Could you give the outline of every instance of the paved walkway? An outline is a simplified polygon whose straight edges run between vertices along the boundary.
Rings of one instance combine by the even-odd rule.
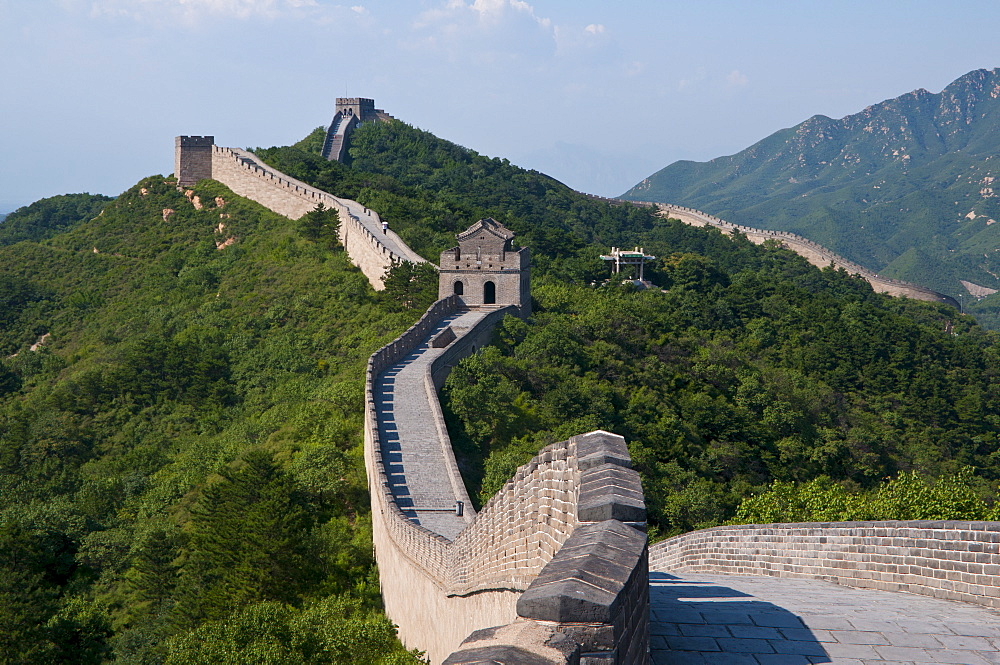
[[[445,432],[440,432],[437,417],[437,396],[428,391],[426,376],[429,366],[444,350],[430,347],[429,340],[450,325],[458,337],[484,317],[488,311],[462,311],[445,317],[422,343],[400,362],[389,368],[376,379],[375,398],[382,452],[391,491],[403,512],[414,521],[452,540],[476,515],[471,505],[466,505],[464,516],[455,515],[455,504],[459,497],[446,472],[448,466],[443,445],[451,446]]]
[[[1000,664],[1000,613],[975,605],[934,599],[918,595],[849,588],[818,580],[695,574],[674,575],[651,572],[652,646],[653,664],[802,665],[821,663],[844,665],[945,663],[955,665]]]
[[[416,263],[421,263],[427,261],[410,248],[396,233],[389,229],[387,233],[383,233],[380,215],[353,200],[336,197],[294,178],[271,167],[265,163],[256,154],[237,148],[230,148],[231,151],[242,159],[286,181],[297,185],[305,190],[311,190],[337,200],[348,209],[350,215],[354,217],[390,251],[397,256]]]
[[[375,212],[350,199],[342,199],[338,200],[349,209],[351,215],[357,218],[361,224],[367,228],[372,234],[379,238],[381,243],[397,256],[415,263],[421,263],[427,261],[414,251],[390,228],[385,234],[381,227],[381,217]]]

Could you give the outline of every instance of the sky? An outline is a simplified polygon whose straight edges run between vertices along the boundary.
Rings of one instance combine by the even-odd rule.
[[[84,191],[115,196],[146,176],[173,172],[173,136],[212,134],[219,145],[238,147],[288,145],[330,121],[338,95],[368,97],[396,118],[484,154],[544,172],[579,190],[613,197],[677,159],[705,160],[737,152],[774,132],[817,114],[838,118],[920,87],[936,92],[971,69],[1000,67],[999,1],[783,0],[352,0],[343,4],[330,0],[0,0],[0,214],[51,195]]]

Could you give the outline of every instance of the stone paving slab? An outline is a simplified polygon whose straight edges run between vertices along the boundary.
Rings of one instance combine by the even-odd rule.
[[[907,594],[844,587],[820,580],[698,574],[650,573],[651,645],[654,665],[723,663],[729,665],[809,665],[820,662],[841,665],[914,665],[925,663],[960,665],[1000,665],[1000,612],[975,605]]]
[[[460,311],[444,318],[410,354],[375,378],[374,393],[383,458],[391,491],[404,514],[415,522],[449,539],[454,539],[466,526],[472,515],[471,506],[464,516],[455,515],[456,494],[445,474],[446,464],[443,447],[431,402],[437,396],[427,393],[426,374],[430,365],[446,349],[430,347],[430,339],[450,325],[459,336],[488,314],[482,311]]]

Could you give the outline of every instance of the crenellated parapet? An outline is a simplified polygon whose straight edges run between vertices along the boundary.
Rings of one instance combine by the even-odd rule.
[[[885,521],[721,526],[687,533],[660,542],[649,548],[650,569],[663,572],[692,572],[822,579],[846,586],[906,592],[1000,608],[1000,523],[967,521]]]
[[[381,231],[381,218],[377,213],[354,201],[337,197],[309,185],[272,168],[251,152],[215,145],[213,136],[180,136],[175,138],[175,173],[179,186],[191,186],[203,179],[214,179],[224,184],[233,191],[291,219],[298,219],[320,204],[337,211],[341,221],[340,240],[353,263],[358,266],[376,289],[381,291],[386,270],[399,261],[426,262],[423,258],[411,250],[393,231]]]
[[[455,294],[462,303],[470,306],[491,305],[515,305],[521,317],[528,317],[531,312],[530,283],[530,257],[528,248],[514,248],[512,244],[514,233],[491,217],[480,220],[461,233],[457,234],[458,245],[441,252],[439,267],[439,298]]]
[[[435,394],[452,366],[490,341],[493,327],[505,316],[519,311],[512,305],[470,311],[454,294],[436,301],[415,325],[370,357],[366,380],[365,455],[372,504],[373,536],[385,607],[406,646],[426,650],[432,663],[471,664],[490,658],[503,662],[647,664],[649,620],[644,496],[623,438],[600,430],[549,445],[519,470],[478,513],[466,504],[462,515],[441,515],[425,497],[421,465],[438,447],[424,438],[409,438],[408,431],[434,432],[445,455],[428,483],[460,502],[467,501],[441,414]],[[397,420],[411,401],[431,425],[410,430]],[[422,382],[410,377],[415,368],[424,373]]]

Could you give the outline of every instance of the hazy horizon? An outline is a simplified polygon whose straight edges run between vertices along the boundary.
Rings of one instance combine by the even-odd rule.
[[[968,25],[988,25],[1000,17],[998,4],[970,0],[958,8],[931,2],[838,3],[823,6],[781,1],[761,6],[735,2],[707,3],[485,0],[371,1],[348,6],[313,0],[0,0],[0,51],[9,69],[0,97],[5,111],[0,162],[0,214],[51,195],[84,191],[115,196],[146,175],[171,173],[175,134],[214,134],[219,144],[240,147],[290,144],[331,119],[336,96],[367,96],[395,117],[476,151],[544,172],[578,190],[614,196],[678,159],[706,160],[740,151],[768,135],[817,114],[838,118],[920,87],[936,92],[971,70],[1000,65],[1000,49],[985,31],[969,31]]]

